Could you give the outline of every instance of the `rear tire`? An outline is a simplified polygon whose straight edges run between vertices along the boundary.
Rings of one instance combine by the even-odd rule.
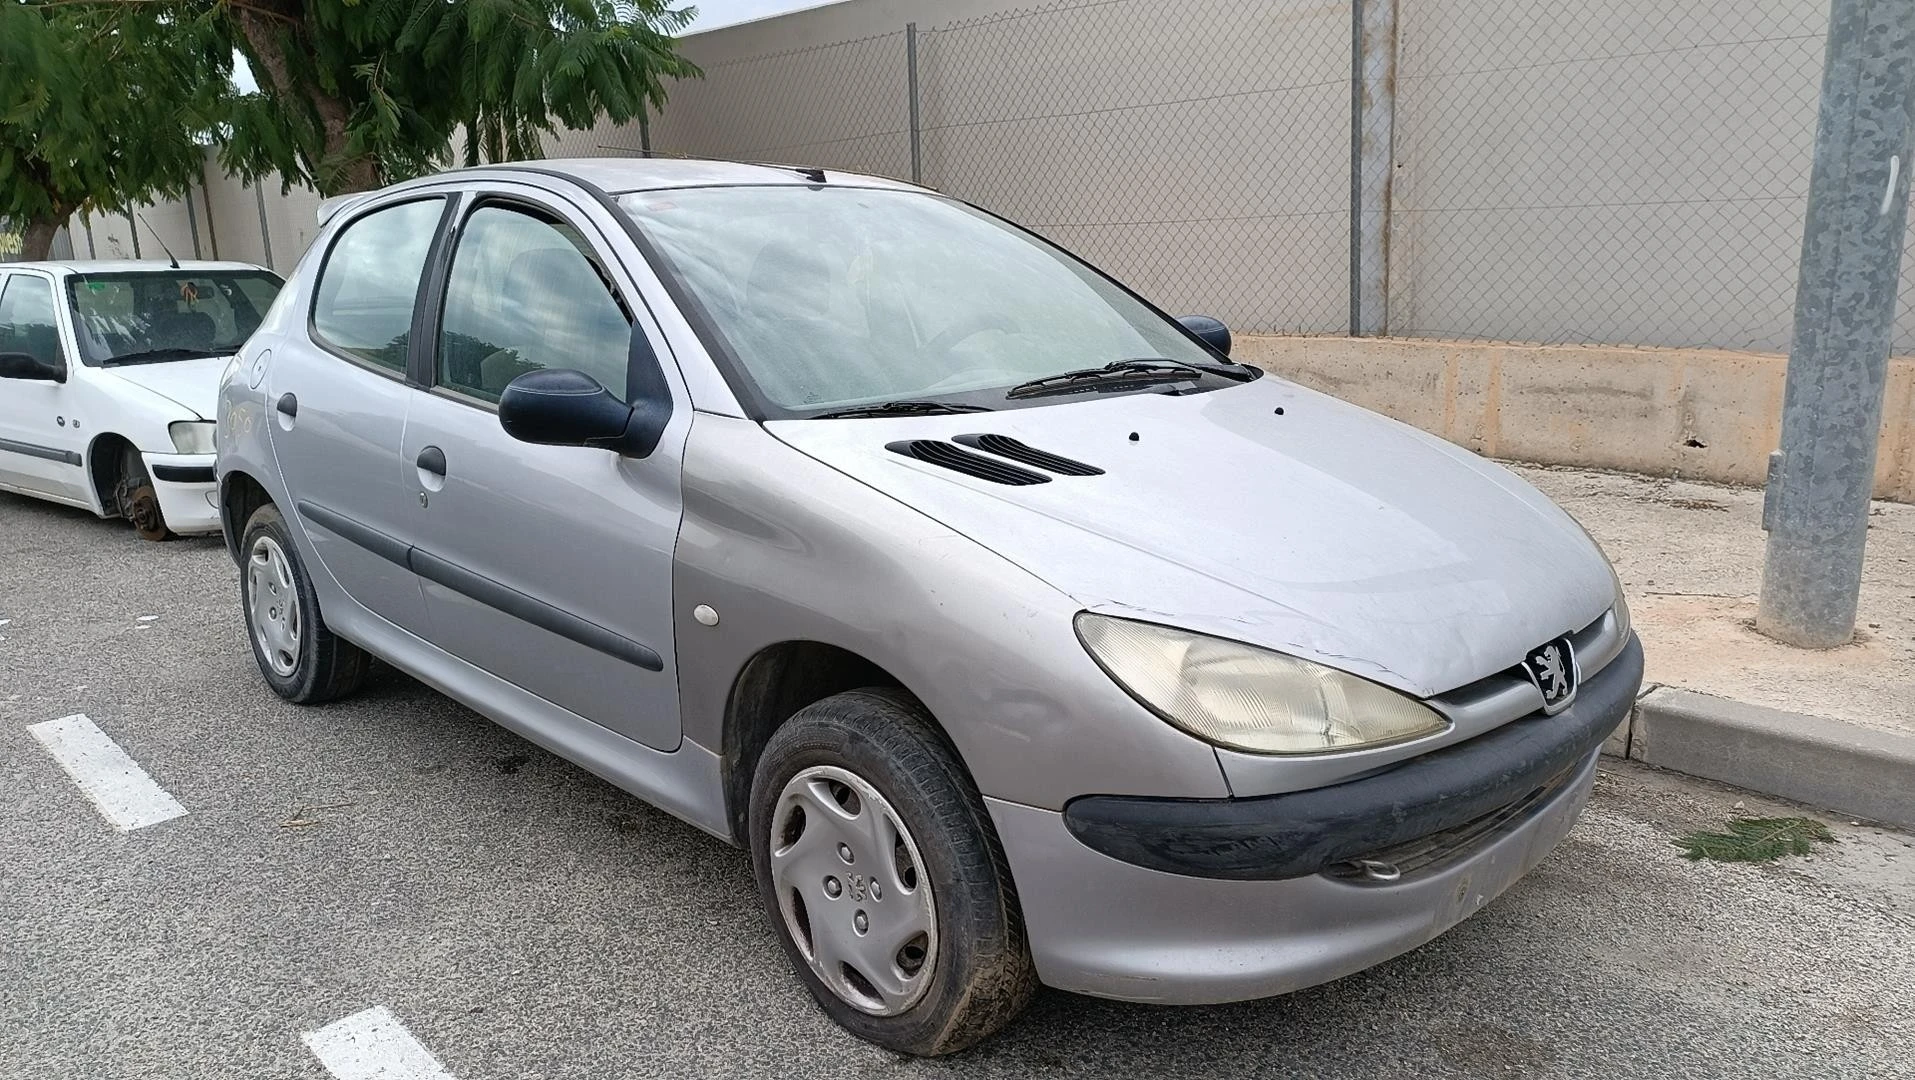
[[[371,657],[356,646],[336,636],[325,626],[310,579],[279,509],[269,503],[253,511],[242,534],[241,590],[249,640],[263,678],[280,697],[301,704],[316,704],[342,697],[357,689],[370,669]]]
[[[1038,986],[1011,875],[981,797],[921,704],[899,688],[879,687],[841,693],[800,710],[772,736],[756,768],[748,817],[749,843],[761,899],[795,971],[827,1014],[853,1034],[887,1049],[925,1057],[963,1050],[1002,1029],[1026,1006]]]

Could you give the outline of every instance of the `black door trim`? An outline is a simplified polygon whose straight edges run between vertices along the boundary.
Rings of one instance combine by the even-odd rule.
[[[35,444],[0,439],[0,450],[76,466],[83,464],[82,456],[75,452],[40,446]]]
[[[651,671],[663,671],[663,659],[654,649],[548,603],[471,571],[317,504],[300,500],[296,505],[301,516],[376,555],[478,602],[594,650]]]

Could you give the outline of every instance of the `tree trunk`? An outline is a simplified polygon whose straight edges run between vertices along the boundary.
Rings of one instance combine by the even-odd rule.
[[[23,235],[22,258],[27,261],[39,261],[49,258],[53,240],[61,222],[46,220],[32,220],[27,223]]]
[[[367,153],[348,156],[348,122],[351,112],[350,103],[311,84],[301,85],[292,77],[287,50],[304,47],[304,4],[294,0],[281,0],[256,7],[234,5],[231,11],[282,108],[290,108],[303,99],[319,122],[321,143],[317,156],[307,152],[305,164],[322,197],[371,190],[382,185],[377,158]]]

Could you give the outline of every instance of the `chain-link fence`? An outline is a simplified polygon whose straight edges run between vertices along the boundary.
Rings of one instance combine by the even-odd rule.
[[[648,135],[656,153],[797,162],[911,178],[1029,225],[1100,264],[1170,309],[1213,312],[1246,332],[1339,333],[1351,330],[1355,294],[1362,331],[1445,338],[1782,350],[1788,345],[1827,21],[1825,0],[1774,0],[1730,5],[1694,0],[1604,0],[1553,6],[1518,0],[1363,0],[1363,6],[1295,0],[1065,0],[1048,6],[707,65],[704,79],[679,84]],[[1915,350],[1915,314],[1905,302],[1896,348]],[[586,152],[639,149],[630,129]]]

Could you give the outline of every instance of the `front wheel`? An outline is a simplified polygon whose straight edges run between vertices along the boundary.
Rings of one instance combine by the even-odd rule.
[[[776,732],[761,757],[754,778],[748,825],[755,871],[764,905],[796,972],[825,1011],[853,1034],[891,1050],[928,1057],[960,1050],[998,1031],[1021,1011],[1037,988],[1009,869],[978,792],[922,707],[907,694],[890,687],[842,693],[804,708]]]

